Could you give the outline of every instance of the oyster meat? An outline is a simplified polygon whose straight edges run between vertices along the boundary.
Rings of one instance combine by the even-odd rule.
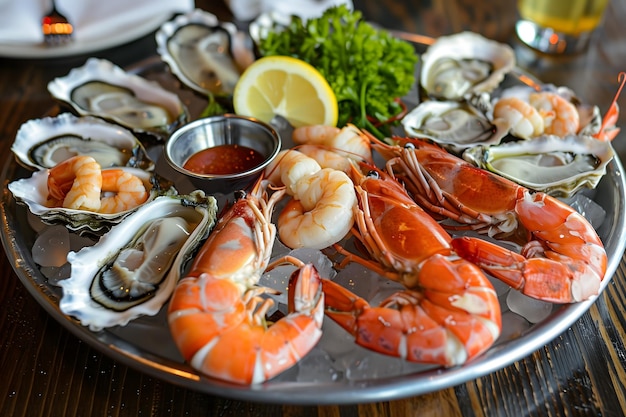
[[[173,74],[186,86],[204,95],[213,94],[232,94],[241,73],[254,59],[251,46],[246,48],[243,33],[238,32],[234,24],[227,22],[220,22],[215,15],[196,9],[186,14],[180,15],[171,21],[164,23],[156,34],[157,50],[163,61],[167,63]]]
[[[401,122],[405,131],[408,136],[430,139],[445,148],[454,153],[460,154],[466,149],[473,146],[499,143],[508,133],[508,124],[500,120],[491,121],[480,107],[466,101],[442,101],[428,100],[421,103],[405,116]]]
[[[472,164],[496,173],[532,190],[541,191],[556,197],[569,197],[584,187],[594,189],[606,171],[606,165],[614,158],[614,151],[610,142],[598,140],[590,136],[570,135],[563,138],[553,135],[545,135],[532,140],[511,142],[490,146],[479,146],[467,149],[463,154],[463,158]]]
[[[119,124],[137,132],[148,133],[161,138],[165,137],[189,119],[187,110],[177,95],[166,90],[157,83],[127,72],[107,60],[94,58],[89,58],[84,66],[72,69],[66,76],[54,79],[48,85],[48,89],[54,98],[70,105],[78,114],[96,116]]]
[[[487,39],[478,34],[471,32],[462,32],[457,34],[440,37],[433,43],[421,57],[420,82],[420,87],[425,96],[431,99],[442,100],[458,100],[467,99],[473,95],[483,93],[491,93],[502,81],[507,73],[513,69],[516,61],[513,49],[508,45]]]
[[[101,119],[89,116],[77,117],[70,113],[63,113],[57,116],[30,120],[21,125],[11,149],[22,165],[32,169],[43,169],[50,168],[75,155],[85,155],[92,156],[102,167],[129,166],[149,170],[154,169],[154,163],[148,156],[143,144],[128,130],[118,125],[109,123]]]
[[[142,207],[113,228],[92,246],[85,247],[77,252],[70,252],[67,257],[71,270],[70,278],[58,281],[64,291],[58,306],[64,314],[74,317],[94,331],[117,325],[122,326],[142,315],[155,315],[168,300],[194,250],[207,235],[215,222],[217,206],[214,197],[206,197],[201,190],[186,196],[167,196],[159,197]]]
[[[64,224],[69,230],[83,234],[91,234],[98,235],[109,229],[113,225],[119,223],[127,216],[139,207],[111,214],[60,207],[47,207],[48,193],[48,177],[49,169],[34,171],[31,177],[14,180],[8,184],[8,188],[18,203],[25,204],[33,214],[37,216],[46,224]],[[131,167],[120,167],[125,171],[129,172],[142,180],[146,190],[149,190],[149,196],[144,205],[162,195],[173,195],[177,193],[175,188],[164,182],[154,173]]]

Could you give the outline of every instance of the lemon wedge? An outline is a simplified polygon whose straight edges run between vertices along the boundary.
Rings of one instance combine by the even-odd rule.
[[[320,124],[333,126],[337,124],[338,112],[338,106],[336,96],[327,81],[316,68],[306,62],[296,58],[285,56],[267,56],[257,60],[244,71],[235,87],[233,95],[233,104],[235,112],[240,115],[257,118],[268,123],[274,116],[279,115],[285,118],[295,127]]]

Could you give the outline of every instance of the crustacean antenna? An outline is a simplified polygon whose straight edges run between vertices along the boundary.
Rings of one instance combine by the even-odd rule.
[[[615,127],[616,124],[619,117],[619,109],[617,103],[617,101],[626,82],[626,72],[621,71],[618,75],[618,81],[620,85],[612,102],[606,114],[603,119],[600,130],[594,137],[601,140],[610,141],[616,137],[620,130],[621,129]]]

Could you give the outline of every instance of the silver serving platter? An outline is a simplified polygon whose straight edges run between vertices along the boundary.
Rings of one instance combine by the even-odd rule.
[[[447,369],[432,367],[408,367],[398,373],[376,378],[324,380],[300,380],[294,372],[288,371],[269,381],[252,387],[233,384],[200,375],[183,361],[171,340],[163,311],[155,317],[138,319],[124,326],[93,333],[59,310],[60,288],[50,283],[33,261],[31,251],[36,235],[28,224],[28,208],[17,203],[5,185],[12,180],[31,175],[11,155],[5,159],[1,176],[4,187],[0,209],[2,224],[1,238],[7,255],[21,281],[36,300],[51,316],[77,337],[108,356],[128,366],[165,381],[201,392],[242,400],[268,403],[310,405],[331,404],[350,404],[364,402],[386,401],[424,394],[455,386],[499,370],[531,354],[563,333],[589,309],[595,300],[555,307],[547,319],[530,326],[528,330],[513,339],[497,343],[483,355],[464,365]],[[624,170],[617,156],[608,165],[606,173],[594,193],[594,199],[606,212],[606,218],[598,230],[608,255],[609,260],[602,290],[608,285],[618,266],[626,245],[626,185],[624,181]],[[151,61],[138,66],[137,71],[143,72],[165,84],[176,85],[171,76],[164,70],[164,66]]]

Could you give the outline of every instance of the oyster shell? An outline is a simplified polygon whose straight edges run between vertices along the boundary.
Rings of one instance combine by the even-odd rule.
[[[514,68],[516,62],[514,52],[510,46],[487,39],[478,34],[471,32],[463,32],[449,36],[439,37],[427,50],[421,57],[420,86],[424,94],[431,99],[444,100],[461,100],[483,92],[490,93],[500,84],[506,74]]]
[[[530,189],[544,192],[556,197],[569,197],[584,187],[594,189],[606,171],[606,166],[615,155],[610,142],[598,140],[590,136],[570,135],[563,138],[552,135],[545,135],[536,139],[511,142],[493,146],[479,146],[467,149],[463,154],[463,158],[469,162],[507,178]]]
[[[443,147],[454,153],[460,154],[466,149],[473,146],[495,144],[499,143],[508,133],[509,124],[499,120],[491,121],[483,110],[467,101],[439,101],[429,100],[421,103],[405,116],[401,122],[405,131],[408,136],[430,139]]]
[[[166,136],[189,119],[187,110],[178,96],[164,89],[157,83],[127,72],[107,60],[94,58],[89,58],[84,66],[72,69],[66,76],[54,79],[48,85],[48,89],[54,98],[70,105],[78,114],[96,116],[119,124],[139,133],[147,133],[160,137]]]
[[[21,125],[11,149],[21,163],[28,168],[40,170],[53,167],[64,160],[76,155],[86,155],[94,157],[101,167],[129,166],[147,170],[154,170],[154,162],[149,158],[143,145],[131,132],[117,125],[111,124],[101,119],[89,116],[77,117],[70,113],[63,113],[57,116],[30,120]]]
[[[83,234],[91,234],[98,235],[108,230],[111,226],[120,222],[131,213],[135,211],[138,207],[121,212],[111,214],[94,212],[85,210],[70,209],[61,207],[50,207],[46,206],[48,195],[48,175],[49,169],[34,171],[31,177],[15,180],[8,184],[8,188],[18,203],[25,204],[33,214],[37,216],[46,224],[64,224],[69,230]],[[162,184],[154,173],[131,167],[120,167],[125,170],[140,178],[149,192],[149,196],[144,205],[161,195],[172,195],[177,194],[176,190],[167,184]]]
[[[262,13],[253,20],[249,25],[249,33],[251,38],[257,47],[261,40],[265,39],[270,32],[279,32],[290,26],[292,19],[292,15],[274,10],[272,11]]]
[[[64,292],[58,306],[63,313],[76,318],[93,331],[117,325],[124,326],[130,321],[142,315],[155,315],[168,300],[192,253],[214,225],[216,214],[216,203],[214,197],[206,197],[202,191],[197,191],[187,196],[167,196],[159,197],[139,209],[113,228],[95,244],[68,254],[67,259],[71,266],[70,278],[58,281]]]
[[[200,9],[196,9],[186,14],[177,16],[174,20],[164,23],[156,33],[157,51],[163,61],[167,63],[172,73],[184,84],[190,88],[204,95],[213,94],[232,94],[241,73],[254,59],[251,46],[246,48],[244,41],[244,34],[237,31],[235,25],[229,22],[220,22],[216,16]]]

